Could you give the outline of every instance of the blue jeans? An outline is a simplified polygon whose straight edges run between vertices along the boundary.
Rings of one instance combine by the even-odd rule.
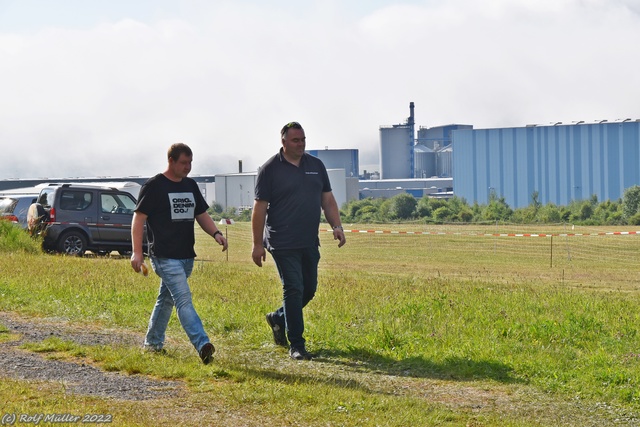
[[[161,279],[158,297],[150,318],[144,346],[160,351],[164,345],[166,329],[174,306],[179,320],[194,347],[198,351],[210,340],[205,332],[200,318],[196,312],[192,302],[192,295],[187,280],[193,270],[194,259],[174,259],[150,257],[152,268]]]
[[[286,327],[287,335],[291,347],[304,347],[305,341],[303,336],[304,330],[303,309],[314,296],[317,289],[318,280],[317,269],[320,258],[318,247],[290,250],[271,250],[283,287],[283,306],[276,310],[276,322]]]

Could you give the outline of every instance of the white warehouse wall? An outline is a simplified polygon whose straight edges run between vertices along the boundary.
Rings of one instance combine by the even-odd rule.
[[[215,175],[215,202],[220,204],[224,210],[230,207],[243,208],[252,208],[255,195],[255,184],[257,177],[257,171],[255,172],[224,174]],[[345,177],[345,169],[327,169],[333,193],[340,208],[349,200],[358,199],[358,179]]]

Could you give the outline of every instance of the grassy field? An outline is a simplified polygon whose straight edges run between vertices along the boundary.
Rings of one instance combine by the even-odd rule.
[[[174,315],[168,330],[167,356],[143,354],[138,344],[82,345],[51,339],[24,349],[58,359],[79,360],[107,370],[181,381],[185,390],[180,397],[137,402],[65,394],[64,384],[3,380],[0,386],[3,413],[112,413],[114,425],[426,426],[640,425],[640,361],[639,236],[594,235],[604,230],[573,230],[593,237],[492,237],[483,234],[518,233],[567,233],[566,229],[504,230],[494,226],[481,229],[465,227],[370,226],[377,229],[440,232],[432,235],[347,233],[347,245],[339,250],[329,233],[321,232],[320,290],[305,311],[307,347],[319,356],[313,362],[295,362],[273,344],[263,314],[276,308],[282,295],[271,258],[261,270],[250,262],[250,224],[237,223],[225,229],[230,243],[228,255],[202,233],[197,235],[198,260],[191,281],[196,307],[217,349],[214,364],[203,367]],[[108,329],[143,336],[157,291],[158,279],[132,273],[127,258],[72,258],[19,251],[1,253],[0,310],[50,321],[59,321],[89,329]],[[0,326],[0,340],[15,340]]]

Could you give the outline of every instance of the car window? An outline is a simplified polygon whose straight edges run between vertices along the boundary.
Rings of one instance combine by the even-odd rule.
[[[110,213],[133,214],[136,204],[133,198],[127,194],[105,193],[101,193],[101,211],[104,213]]]
[[[43,189],[39,195],[37,203],[41,204],[43,207],[50,208],[53,200],[53,196],[55,189],[51,188],[47,188],[49,189]]]
[[[81,211],[87,209],[90,205],[92,201],[92,194],[91,192],[72,190],[62,190],[60,198],[60,209],[65,210],[72,210]]]

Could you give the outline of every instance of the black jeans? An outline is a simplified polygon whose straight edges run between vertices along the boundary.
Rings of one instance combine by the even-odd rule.
[[[304,330],[303,309],[314,296],[317,288],[317,271],[320,255],[318,247],[287,250],[273,250],[271,253],[276,264],[283,288],[283,306],[276,311],[278,323],[286,327],[287,335],[291,347],[304,347],[305,341],[303,336]]]

